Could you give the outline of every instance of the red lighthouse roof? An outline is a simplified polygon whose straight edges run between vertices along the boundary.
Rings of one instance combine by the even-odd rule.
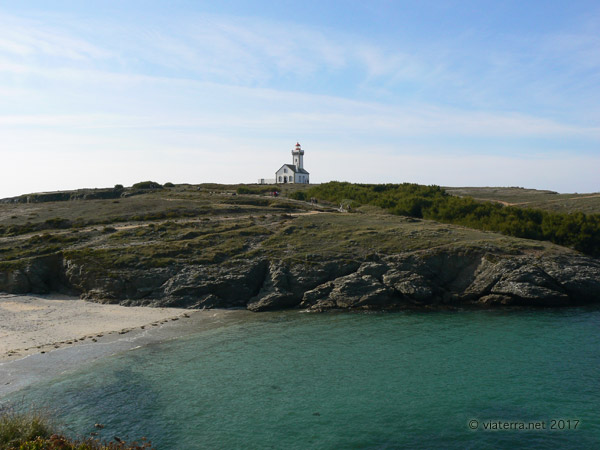
[[[291,153],[294,155],[302,155],[304,154],[304,150],[301,147],[300,143],[298,141],[295,146],[292,150]]]

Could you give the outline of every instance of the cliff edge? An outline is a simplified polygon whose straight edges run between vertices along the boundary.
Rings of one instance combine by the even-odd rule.
[[[312,203],[255,194],[237,195],[228,189],[215,190],[185,186],[116,199],[73,200],[40,204],[12,203],[0,204],[0,219],[11,216],[13,224],[0,239],[0,291],[14,294],[59,292],[77,295],[93,301],[137,305],[206,308],[243,307],[253,311],[296,308],[318,311],[330,309],[374,309],[519,306],[546,307],[578,305],[600,302],[600,262],[575,251],[546,242],[533,241],[424,220],[386,214],[375,208],[363,208],[350,213]],[[20,217],[39,217],[19,224]]]

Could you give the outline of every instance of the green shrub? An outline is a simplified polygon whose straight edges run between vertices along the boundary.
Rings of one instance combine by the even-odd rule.
[[[70,228],[72,225],[71,221],[67,219],[56,217],[58,218],[54,218],[48,219],[44,222],[44,228],[65,229]]]
[[[577,213],[569,214],[514,207],[507,207],[497,203],[477,201],[469,197],[459,197],[449,196],[440,186],[425,186],[407,183],[378,185],[360,184],[353,184],[345,182],[331,182],[312,187],[306,193],[306,197],[314,197],[337,203],[350,199],[360,204],[371,204],[385,209],[394,214],[433,220],[440,222],[456,224],[472,228],[503,233],[507,235],[523,238],[550,241],[559,245],[568,246],[587,254],[594,256],[600,255],[600,214],[589,214]]]
[[[289,198],[297,200],[306,201],[307,197],[306,192],[302,191],[295,191],[289,195]]]
[[[152,181],[142,181],[144,182],[140,182],[133,185],[132,188],[137,189],[162,189],[162,185],[156,182]]]
[[[272,192],[279,189],[276,186],[268,185],[248,186],[244,185],[240,186],[236,189],[236,194],[264,194]]]
[[[241,186],[236,189],[236,193],[239,194],[252,194],[253,192],[251,189],[245,186]]]
[[[173,183],[169,182],[166,183],[162,186],[166,188],[172,188],[176,186]]]

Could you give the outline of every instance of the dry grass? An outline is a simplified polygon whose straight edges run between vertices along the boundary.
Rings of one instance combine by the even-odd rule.
[[[49,438],[53,433],[53,425],[50,419],[50,414],[38,409],[31,408],[26,410],[19,410],[13,407],[6,407],[0,410],[0,448],[7,449],[14,447],[18,448],[19,444],[24,441],[34,440],[38,438]]]
[[[600,193],[575,194],[559,194],[553,191],[529,189],[514,187],[446,187],[445,190],[450,194],[462,197],[469,196],[479,200],[494,201],[510,205],[563,213],[582,212],[588,214],[600,213]]]
[[[263,255],[275,258],[301,260],[321,260],[334,258],[363,259],[380,254],[388,254],[444,246],[493,245],[501,251],[559,251],[550,244],[506,237],[498,234],[387,214],[375,206],[362,206],[352,214],[332,212],[332,208],[265,194],[233,195],[239,185],[180,185],[173,188],[116,200],[84,200],[27,204],[0,204],[0,227],[48,227],[40,232],[23,228],[23,233],[10,233],[0,236],[0,269],[23,265],[32,257],[61,253],[76,262],[83,263],[91,270],[111,276],[112,272],[127,268],[178,267],[190,264],[208,264]],[[307,186],[284,186],[289,193]],[[52,227],[65,222],[71,227]]]
[[[74,439],[63,436],[59,428],[52,419],[53,415],[42,409],[8,406],[0,409],[0,449],[5,450],[139,450],[151,448],[151,443],[142,438],[139,442],[133,442],[129,443],[117,437],[111,442],[101,441],[91,437]]]

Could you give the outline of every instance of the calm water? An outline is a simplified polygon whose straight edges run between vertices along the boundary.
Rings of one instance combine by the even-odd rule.
[[[286,449],[337,448],[600,448],[600,313],[599,309],[577,309],[532,311],[469,311],[446,313],[343,313],[309,314],[296,312],[241,314],[207,330],[191,332],[182,337],[101,359],[61,378],[31,386],[9,397],[53,406],[75,434],[92,432],[95,421],[104,423],[103,437],[149,437],[159,449],[234,448],[281,448]],[[489,421],[543,421],[548,429],[552,419],[578,420],[577,430],[487,431],[480,429]],[[472,432],[467,424],[477,419],[479,428]]]

